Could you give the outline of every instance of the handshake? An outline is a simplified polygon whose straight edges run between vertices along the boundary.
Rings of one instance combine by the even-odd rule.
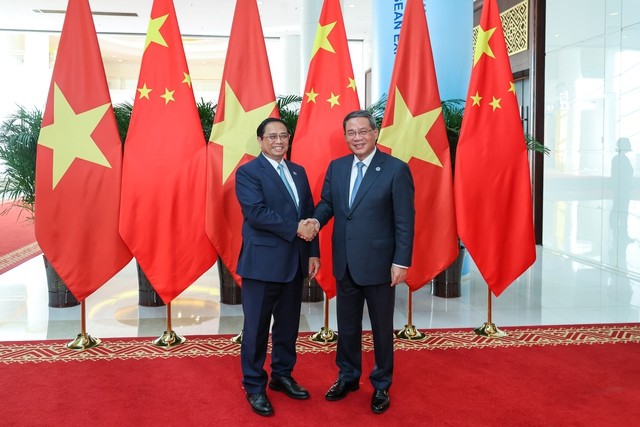
[[[297,236],[302,239],[306,241],[311,241],[315,238],[319,231],[320,225],[318,221],[314,218],[309,218],[300,221],[298,225],[297,232]]]

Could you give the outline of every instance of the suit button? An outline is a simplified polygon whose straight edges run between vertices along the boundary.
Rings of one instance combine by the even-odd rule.
[[[350,216],[349,216],[345,219],[350,220],[353,218]]]

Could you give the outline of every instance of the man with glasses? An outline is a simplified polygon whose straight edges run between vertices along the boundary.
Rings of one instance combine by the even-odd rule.
[[[347,144],[353,154],[332,161],[327,170],[320,200],[312,216],[318,221],[317,226],[324,226],[333,216],[333,273],[337,283],[336,295],[338,336],[336,363],[339,369],[338,378],[325,395],[328,401],[340,400],[359,388],[362,365],[361,343],[363,307],[367,303],[374,343],[375,366],[369,377],[374,390],[371,402],[372,412],[379,414],[385,412],[390,404],[389,389],[392,383],[393,365],[393,318],[395,299],[395,285],[404,282],[412,257],[414,230],[414,186],[410,169],[406,163],[381,151],[376,148],[378,131],[375,120],[367,110],[350,112],[342,122]]]
[[[264,368],[271,319],[273,315],[270,389],[283,392],[292,399],[308,399],[310,394],[293,379],[292,373],[296,360],[296,341],[298,333],[302,296],[303,278],[314,278],[320,266],[318,245],[313,225],[306,225],[300,220],[313,214],[313,200],[305,169],[284,159],[291,139],[284,122],[277,118],[267,118],[257,127],[257,140],[262,152],[253,160],[238,168],[236,175],[236,195],[243,212],[242,245],[236,272],[243,278],[241,291],[244,319],[241,352],[243,383],[251,409],[259,415],[268,416],[274,412],[266,393],[268,375]]]

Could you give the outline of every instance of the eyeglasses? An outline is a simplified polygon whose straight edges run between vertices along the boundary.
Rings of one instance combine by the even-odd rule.
[[[366,130],[363,129],[356,132],[357,131],[349,131],[345,134],[348,139],[353,139],[357,136],[364,137],[374,129],[370,129]]]
[[[288,142],[290,138],[290,134],[286,133],[281,133],[279,134],[269,134],[262,137],[262,139],[268,139],[271,143],[275,142],[279,139],[278,138],[284,142]]]

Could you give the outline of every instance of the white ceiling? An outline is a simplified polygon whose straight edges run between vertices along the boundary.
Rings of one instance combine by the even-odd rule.
[[[184,36],[229,36],[236,0],[174,0],[175,7],[181,31]],[[64,17],[63,13],[39,13],[34,10],[62,11],[66,9],[67,0],[0,0],[0,30],[30,30],[56,32],[61,30]],[[101,12],[135,14],[137,16],[105,16],[93,15],[97,33],[146,34],[147,27],[153,0],[90,0],[90,5],[93,12]],[[302,0],[258,0],[264,35],[269,38],[289,34],[293,35],[300,34],[300,28]],[[348,39],[370,39],[371,13],[371,0],[341,0]],[[318,2],[322,0],[311,0]]]

